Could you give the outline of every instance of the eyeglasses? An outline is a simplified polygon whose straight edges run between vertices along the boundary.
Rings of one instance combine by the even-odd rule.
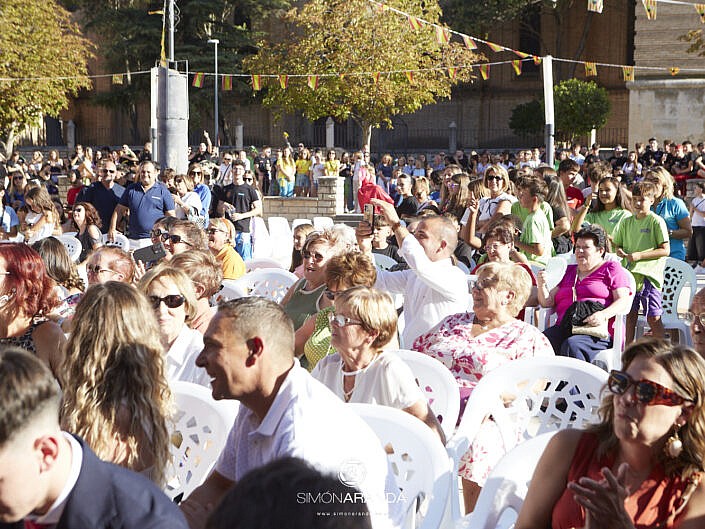
[[[184,297],[180,295],[169,295],[162,297],[152,295],[148,297],[154,309],[158,309],[163,301],[167,308],[174,309],[179,307],[183,305],[185,301]]]
[[[200,175],[204,174],[200,171],[192,171],[188,173],[191,175]]]
[[[153,229],[150,233],[150,237],[154,239],[159,239],[164,235],[168,235],[167,231],[162,231],[158,229]]]
[[[351,325],[362,325],[362,322],[352,319],[341,314],[329,313],[328,318],[330,323],[335,325],[339,327],[343,327]]]
[[[503,177],[498,175],[487,175],[486,178],[487,181],[493,180],[498,181],[502,181],[503,179]]]
[[[174,244],[182,243],[192,247],[193,245],[180,236],[176,234],[162,233],[161,236],[162,241],[166,242],[167,240]]]
[[[684,403],[693,401],[680,396],[672,390],[666,388],[655,382],[644,379],[636,381],[628,374],[622,371],[612,370],[607,381],[607,387],[613,394],[622,395],[627,392],[630,387],[634,386],[636,399],[646,405],[657,405],[676,406]]]
[[[97,275],[104,272],[109,272],[114,274],[118,273],[110,269],[107,269],[103,268],[99,265],[92,265],[88,264],[87,266],[86,264],[86,270],[87,274],[93,274]]]
[[[323,291],[326,298],[332,301],[334,300],[336,296],[346,291],[342,290],[338,291],[329,290],[331,289],[327,289]]]
[[[689,311],[684,315],[685,322],[689,325],[693,325],[696,321],[700,326],[705,327],[705,313],[695,314]]]
[[[323,255],[319,253],[313,253],[307,250],[305,250],[301,252],[301,254],[303,259],[312,259],[317,262],[320,262],[325,259],[326,256]]]
[[[490,277],[486,277],[477,280],[471,288],[476,289],[481,291],[485,289],[494,287],[497,283],[497,279]]]
[[[225,162],[228,162],[229,163],[233,161],[233,159],[231,158],[223,158],[224,163]]]
[[[244,178],[244,181],[247,182],[253,182],[253,178]]]
[[[221,229],[215,228],[210,228],[206,230],[206,231],[208,235],[215,235],[217,231],[218,232],[227,233],[226,231]]]
[[[22,180],[26,177],[22,176],[15,176],[14,175],[13,180]]]

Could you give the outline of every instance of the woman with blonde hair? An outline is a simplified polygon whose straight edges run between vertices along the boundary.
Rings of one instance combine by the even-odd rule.
[[[242,277],[246,272],[246,268],[242,258],[233,247],[235,239],[236,231],[234,226],[230,220],[223,218],[212,218],[206,231],[209,250],[215,257],[222,269],[223,279],[233,280]]]
[[[157,323],[143,294],[130,285],[114,282],[90,287],[77,306],[62,372],[63,396],[62,427],[66,430],[81,436],[100,458],[148,475],[157,485],[164,485],[164,472],[169,456],[169,437],[167,423],[169,419],[171,395],[164,374],[164,364]]]
[[[277,152],[277,160],[276,165],[277,175],[277,179],[279,186],[279,196],[284,197],[292,197],[294,192],[295,177],[296,171],[296,163],[292,155],[291,148],[288,146]]]
[[[139,282],[138,288],[146,295],[156,317],[165,360],[165,373],[168,381],[182,381],[194,383],[209,387],[209,378],[204,370],[196,366],[195,359],[203,348],[203,334],[189,327],[197,312],[197,298],[193,283],[186,273],[165,263],[161,263],[150,270]]]
[[[47,236],[54,235],[60,236],[62,233],[59,214],[47,190],[42,186],[28,189],[25,194],[25,204],[28,210],[23,222],[23,231],[26,241],[30,243]]]
[[[666,221],[670,243],[670,257],[684,261],[686,256],[684,240],[689,239],[693,232],[688,209],[683,200],[674,196],[674,181],[672,175],[662,166],[651,168],[644,176],[644,182],[651,182],[656,185],[658,194],[651,210]]]

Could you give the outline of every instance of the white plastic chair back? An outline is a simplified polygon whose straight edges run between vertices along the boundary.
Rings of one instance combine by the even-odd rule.
[[[518,445],[503,457],[491,472],[483,487],[473,512],[470,518],[470,524],[473,529],[484,529],[507,528],[512,527],[517,518],[526,496],[536,466],[548,443],[556,432],[548,432],[526,441]]]
[[[80,255],[82,251],[82,245],[80,241],[76,238],[72,236],[68,236],[64,234],[56,238],[63,244],[67,251],[70,257],[73,262],[78,262]]]
[[[245,292],[249,296],[260,296],[269,298],[277,302],[281,301],[289,289],[299,278],[292,273],[282,269],[269,268],[255,270],[236,280],[237,286]]]
[[[608,372],[613,369],[621,369],[621,356],[624,349],[626,333],[626,315],[631,312],[631,305],[635,296],[636,286],[634,277],[631,272],[625,269],[625,272],[629,278],[630,286],[629,303],[626,309],[621,313],[615,316],[614,320],[613,347],[603,350],[597,353],[591,363],[603,368]]]
[[[601,392],[609,374],[598,367],[582,360],[557,356],[553,357],[538,357],[514,360],[493,370],[482,378],[471,394],[459,426],[454,435],[448,443],[447,448],[457,464],[479,431],[486,418],[491,416],[500,431],[505,451],[511,450],[521,439],[528,439],[543,433],[571,427],[582,428],[596,420],[601,398]],[[453,502],[453,512],[455,520],[459,517],[460,505]]]
[[[386,255],[377,253],[373,253],[374,262],[377,267],[383,270],[389,270],[394,266],[398,264],[396,260]]]
[[[334,220],[330,217],[313,217],[313,225],[315,229],[321,231],[330,228],[334,227]]]
[[[411,369],[417,383],[424,393],[433,412],[440,422],[447,439],[451,437],[455,429],[460,409],[460,394],[457,382],[446,366],[434,358],[419,352],[405,349],[394,350]]]
[[[170,433],[171,440],[170,449],[172,460],[166,470],[167,484],[164,491],[172,500],[181,495],[184,500],[206,479],[222,451],[239,408],[239,402],[231,400],[217,401],[213,399],[210,390],[202,386],[186,382],[171,382],[170,386],[174,396],[176,411],[173,418],[174,424],[173,429]]]
[[[246,270],[248,272],[259,269],[282,269],[282,265],[279,261],[272,258],[253,258],[245,262]]]
[[[130,243],[128,238],[124,234],[118,233],[115,236],[113,241],[109,241],[106,233],[101,236],[102,243],[106,246],[111,246],[118,247],[126,252],[130,252]]]
[[[438,437],[427,425],[406,412],[390,407],[367,404],[349,404],[375,432],[386,452],[398,485],[410,503],[404,527],[418,527],[422,529],[435,529],[440,526],[451,487],[451,482],[454,478],[451,472],[451,462]]]
[[[292,232],[297,226],[305,224],[309,224],[313,226],[313,222],[312,221],[308,219],[298,218],[299,219],[294,219],[291,224],[291,228]]]
[[[250,225],[251,232],[252,258],[271,257],[273,249],[270,235],[265,222],[263,218],[257,216],[251,218]]]
[[[678,318],[678,304],[682,292],[685,287],[689,287],[687,307],[690,307],[697,288],[697,276],[693,268],[684,261],[680,261],[671,257],[667,257],[664,272],[664,279],[661,290],[663,313],[661,319],[665,329],[676,329],[679,334],[679,343],[692,346],[692,340],[689,329],[686,323]],[[639,329],[644,329],[642,324]]]
[[[288,220],[284,217],[268,217],[269,232],[272,244],[272,258],[276,259],[280,264],[281,268],[287,269],[291,266],[291,262],[293,247],[293,235]]]
[[[246,290],[234,280],[224,279],[220,290],[211,297],[210,301],[212,306],[218,305],[219,303],[248,296]]]

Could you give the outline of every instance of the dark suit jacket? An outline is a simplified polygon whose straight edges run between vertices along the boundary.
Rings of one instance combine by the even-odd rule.
[[[67,501],[64,511],[56,529],[188,529],[188,525],[177,506],[150,481],[138,474],[112,464],[100,461],[82,440],[78,439],[83,449],[83,458],[79,478]],[[16,524],[0,524],[0,529],[23,529],[23,521]]]

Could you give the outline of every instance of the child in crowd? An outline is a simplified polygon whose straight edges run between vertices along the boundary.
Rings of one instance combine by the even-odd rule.
[[[661,285],[663,281],[665,262],[670,250],[668,231],[664,220],[650,210],[658,193],[657,187],[652,182],[641,182],[634,185],[632,193],[633,216],[623,219],[618,226],[613,239],[617,255],[622,258],[624,266],[633,273],[636,283],[636,293],[631,312],[627,315],[626,326],[626,343],[631,342],[634,338],[640,304],[643,308],[653,336],[660,338],[664,336],[664,328],[661,321],[662,307]]]
[[[313,225],[308,223],[300,224],[293,229],[293,242],[292,259],[290,268],[290,272],[294,273],[297,277],[302,278],[303,276],[303,258],[301,252],[307,237],[314,229]]]
[[[518,184],[518,199],[522,207],[529,211],[522,225],[522,232],[515,243],[516,247],[531,261],[545,266],[553,251],[553,246],[551,236],[552,229],[545,213],[541,210],[541,206],[544,202],[547,192],[547,187],[544,181],[534,178],[524,178]]]
[[[374,220],[374,228],[372,242],[372,253],[385,255],[392,258],[398,263],[404,263],[405,261],[398,252],[398,248],[394,245],[389,244],[388,240],[392,235],[392,231],[390,225],[382,215],[375,215]]]

